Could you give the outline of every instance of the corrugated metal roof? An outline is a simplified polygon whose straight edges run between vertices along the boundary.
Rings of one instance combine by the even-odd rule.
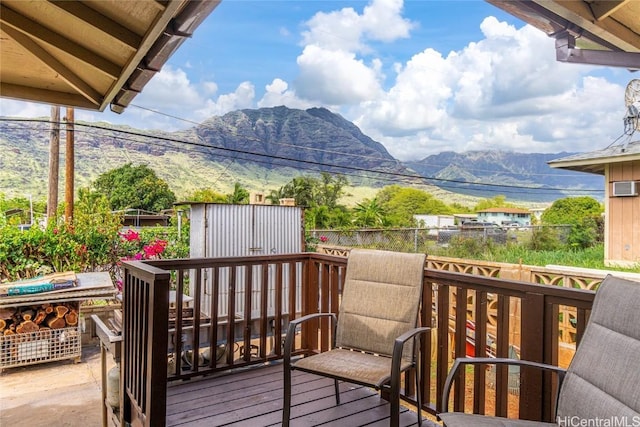
[[[548,162],[549,166],[554,168],[567,169],[590,173],[599,174],[604,175],[604,168],[606,164],[625,162],[640,160],[640,141],[635,141],[627,144],[610,146],[604,149],[591,152],[578,154],[554,160]]]

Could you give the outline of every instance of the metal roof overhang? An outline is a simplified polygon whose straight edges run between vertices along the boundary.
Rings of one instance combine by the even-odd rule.
[[[567,157],[554,160],[548,162],[549,166],[554,168],[565,169],[595,174],[604,175],[606,165],[617,163],[634,162],[640,161],[640,141],[635,141],[627,144],[610,146],[602,150],[586,153],[578,154]]]
[[[485,0],[489,3],[543,31],[548,35],[556,39],[556,57],[558,61],[599,65],[627,68],[631,70],[640,70],[640,1],[636,0]]]
[[[2,0],[0,7],[0,96],[24,100],[102,111],[110,104],[113,111],[121,113],[182,43],[215,8],[221,0],[140,0],[132,1],[110,0],[62,1],[28,0]]]

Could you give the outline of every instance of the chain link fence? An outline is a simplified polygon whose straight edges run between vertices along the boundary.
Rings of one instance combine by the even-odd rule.
[[[320,244],[348,247],[357,247],[389,250],[403,252],[426,253],[432,252],[435,247],[447,247],[453,240],[467,238],[482,241],[489,240],[496,244],[505,244],[509,242],[524,244],[531,240],[534,233],[552,234],[562,243],[566,243],[568,236],[571,231],[571,226],[567,225],[557,226],[530,226],[498,228],[484,227],[462,230],[458,227],[434,228],[365,229],[351,230],[310,230],[311,238]]]

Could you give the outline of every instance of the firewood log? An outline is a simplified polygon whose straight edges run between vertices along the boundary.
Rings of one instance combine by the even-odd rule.
[[[78,315],[76,311],[77,310],[71,309],[70,310],[64,317],[67,325],[70,326],[76,326],[78,323]]]
[[[45,312],[47,315],[52,313],[54,310],[53,306],[49,303],[44,303],[43,305],[42,303],[42,308]]]
[[[33,321],[34,321],[35,324],[39,325],[43,322],[47,315],[46,313],[43,309],[39,309]]]
[[[19,333],[28,333],[38,331],[39,328],[38,325],[31,320],[31,314],[26,313],[28,314],[23,314],[23,322],[20,323],[16,328],[16,332]]]
[[[46,325],[52,329],[60,329],[66,327],[66,322],[64,318],[65,314],[70,310],[65,305],[54,306],[54,312],[46,318]]]
[[[34,318],[36,314],[35,310],[26,307],[21,310],[20,315],[21,316],[23,320],[30,320]]]
[[[14,315],[16,311],[14,308],[0,308],[0,319],[6,320],[10,320]]]

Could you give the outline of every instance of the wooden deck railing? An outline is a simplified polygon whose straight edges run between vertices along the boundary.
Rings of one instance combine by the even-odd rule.
[[[313,253],[299,254],[237,258],[164,260],[127,263],[125,267],[123,372],[121,388],[125,420],[142,425],[163,426],[166,408],[165,395],[168,382],[282,359],[283,334],[289,320],[313,312],[337,312],[347,258]],[[473,313],[475,330],[473,335],[475,356],[486,356],[490,349],[499,357],[508,357],[510,345],[510,308],[518,303],[521,310],[520,354],[523,359],[558,364],[560,306],[575,307],[577,314],[576,326],[578,342],[583,332],[594,297],[593,291],[564,288],[425,268],[425,281],[421,324],[433,326],[433,338],[422,343],[423,366],[421,381],[426,410],[434,414],[440,403],[444,381],[452,358],[467,355],[468,319]],[[471,401],[464,396],[464,386],[454,388],[452,407],[462,409],[465,403],[475,412],[506,415],[509,396],[509,373],[506,368],[495,372],[495,380],[489,385],[482,369],[477,371],[465,381],[472,385],[473,397]],[[519,397],[519,416],[528,419],[550,419],[553,408],[553,379],[523,369]],[[329,324],[325,322],[306,322],[295,344],[298,354],[328,350],[331,340]],[[496,326],[489,334],[487,300],[497,298]],[[170,309],[169,294],[170,289],[188,291],[189,298],[176,291],[175,306],[180,307],[190,298],[188,310]],[[409,386],[402,397],[415,404],[414,390]]]

